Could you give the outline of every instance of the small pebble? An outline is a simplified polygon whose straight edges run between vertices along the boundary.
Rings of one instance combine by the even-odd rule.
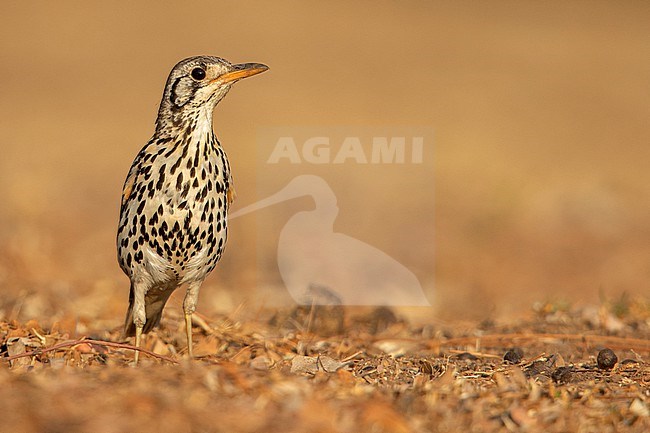
[[[559,367],[552,372],[551,377],[553,381],[559,384],[564,384],[568,383],[572,380],[573,374],[573,367]]]
[[[543,375],[550,376],[550,369],[546,362],[541,360],[536,360],[529,365],[524,371],[525,375],[529,378],[538,376],[539,375]]]
[[[618,361],[616,354],[609,348],[605,348],[600,351],[597,356],[597,364],[599,369],[606,370],[611,370],[615,365]]]
[[[503,360],[508,363],[514,364],[518,364],[522,361],[523,354],[522,350],[519,348],[512,348],[507,351],[504,355]]]
[[[479,359],[479,357],[468,352],[464,352],[457,355],[457,357],[458,360],[466,360],[474,361]]]

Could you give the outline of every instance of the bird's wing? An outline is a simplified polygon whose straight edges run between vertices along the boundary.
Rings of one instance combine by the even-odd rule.
[[[122,207],[128,201],[132,193],[135,182],[137,178],[138,171],[134,163],[134,165],[131,168],[124,184],[122,193],[122,197],[121,201]]]
[[[226,193],[227,204],[229,209],[230,206],[234,201],[236,197],[236,193],[233,180],[232,175],[229,175],[228,181],[228,185]]]

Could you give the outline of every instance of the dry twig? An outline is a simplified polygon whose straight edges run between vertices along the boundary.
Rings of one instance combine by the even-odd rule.
[[[157,354],[151,351],[128,344],[108,341],[81,338],[81,339],[62,342],[49,347],[39,349],[10,356],[3,359],[6,361],[11,361],[20,358],[40,355],[46,353],[82,344],[97,345],[132,350],[136,350],[154,358],[160,359],[175,364],[179,363],[175,360],[163,355]]]

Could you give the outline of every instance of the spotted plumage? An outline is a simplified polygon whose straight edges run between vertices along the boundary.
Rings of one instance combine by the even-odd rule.
[[[228,158],[212,130],[212,110],[237,80],[263,72],[269,68],[260,64],[233,65],[218,57],[199,56],[183,60],[173,68],[168,78],[158,114],[154,135],[137,155],[130,169],[123,188],[117,241],[119,265],[131,280],[129,303],[124,332],[126,336],[136,336],[136,346],[140,343],[141,334],[148,332],[159,323],[164,305],[173,291],[181,285],[186,285],[187,290],[183,306],[185,313],[189,355],[192,355],[191,315],[195,311],[200,285],[221,258],[227,238],[227,212],[235,194]]]

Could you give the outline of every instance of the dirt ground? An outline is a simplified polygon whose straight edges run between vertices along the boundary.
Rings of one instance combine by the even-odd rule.
[[[73,340],[57,323],[50,329],[42,329],[37,322],[1,322],[2,389],[3,431],[26,432],[160,432],[342,432],[529,431],[646,432],[650,426],[649,304],[621,302],[578,310],[543,304],[517,325],[488,322],[461,326],[457,323],[414,326],[386,307],[361,312],[334,306],[277,311],[269,319],[222,317],[212,320],[200,316],[195,327],[196,361],[183,358],[184,336],[179,316],[146,339],[146,356],[135,369],[128,343],[119,342],[119,330]]]
[[[134,2],[117,5],[88,2],[8,2],[0,15],[0,380],[0,432],[114,432],[137,431],[204,432],[410,432],[451,431],[640,432],[649,430],[650,222],[650,79],[650,7],[646,1],[536,2],[300,2],[282,0],[274,2]],[[133,157],[150,136],[166,75],[178,60],[196,54],[218,55],[235,62],[260,62],[271,66],[264,74],[237,84],[215,111],[215,128],[230,160],[238,196],[233,211],[260,200],[299,175],[319,175],[328,182],[339,210],[332,230],[381,250],[417,277],[431,307],[298,307],[282,281],[277,240],[293,215],[314,209],[317,197],[300,197],[232,221],[224,258],[202,287],[194,335],[199,359],[187,361],[181,323],[182,292],[174,294],[166,307],[161,328],[147,337],[141,366],[132,368],[132,342],[119,339],[128,297],[128,282],[116,263],[115,238],[121,188]],[[344,133],[430,129],[420,164],[288,164],[279,168],[265,165],[264,131],[274,128]]]

